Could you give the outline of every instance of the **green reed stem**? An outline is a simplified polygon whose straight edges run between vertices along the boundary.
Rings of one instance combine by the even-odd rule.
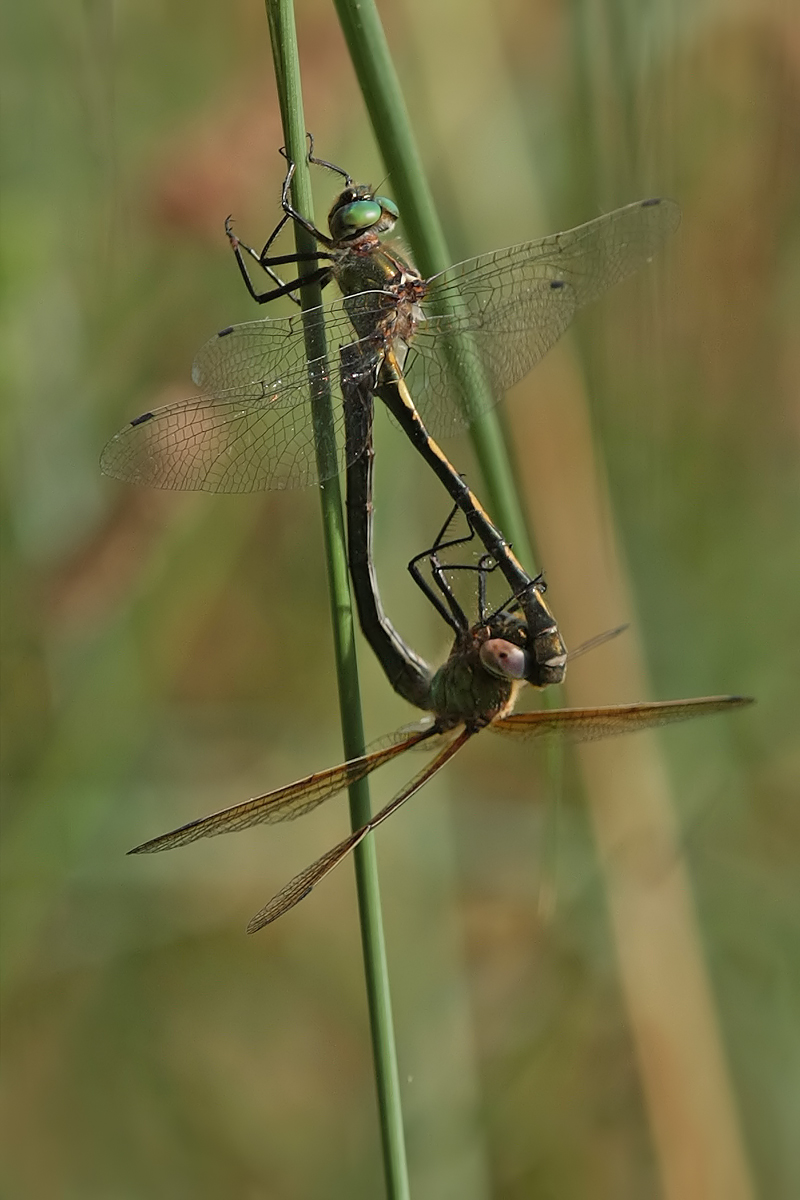
[[[390,1200],[408,1200],[409,1190],[399,1080],[374,840],[370,835],[355,850],[355,871],[387,1194]],[[328,480],[320,491],[344,752],[348,759],[364,754],[364,738],[356,654],[355,627],[350,595],[341,493],[335,462],[336,446],[330,394],[315,402],[314,425],[320,476]],[[265,0],[287,154],[297,167],[291,184],[294,207],[312,222],[313,214],[296,31],[292,0]],[[368,781],[364,780],[349,789],[351,823],[354,830],[363,825],[371,816]],[[308,358],[317,361],[325,352],[324,325],[310,316],[304,318]],[[303,313],[318,307],[322,299],[318,284],[302,287]],[[309,232],[295,226],[297,252],[314,251],[317,247]],[[300,264],[300,276],[313,270],[313,264]]]
[[[445,270],[452,262],[411,128],[409,117],[374,0],[334,0],[376,139],[398,201],[405,228],[419,269],[427,276]],[[471,423],[471,437],[485,483],[491,513],[528,572],[535,574],[530,538],[515,487],[512,468],[500,425],[495,412],[486,412]]]

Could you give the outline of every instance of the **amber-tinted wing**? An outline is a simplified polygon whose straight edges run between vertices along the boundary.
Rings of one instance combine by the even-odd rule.
[[[243,829],[259,824],[286,821],[303,815],[404,752],[435,734],[433,727],[389,736],[388,744],[338,766],[311,775],[294,783],[188,823],[172,831],[154,838],[132,849],[129,854],[150,853],[188,844],[201,838]]]
[[[474,734],[463,728],[460,733],[453,732],[454,736],[425,768],[421,771],[382,809],[367,823],[324,854],[310,866],[298,874],[274,896],[272,900],[253,917],[247,927],[247,933],[254,933],[284,914],[301,900],[361,842],[365,836],[390,816],[431,778],[461,747]]]
[[[725,711],[753,703],[753,698],[736,696],[713,696],[700,698],[591,708],[557,709],[515,714],[494,722],[489,726],[495,732],[523,738],[544,737],[555,734],[575,741],[586,742],[652,728]]]

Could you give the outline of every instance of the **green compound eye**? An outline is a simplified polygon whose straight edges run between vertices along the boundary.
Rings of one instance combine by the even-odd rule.
[[[376,195],[374,199],[376,204],[380,205],[381,209],[390,214],[395,220],[399,219],[399,210],[396,204],[391,199],[381,196]]]
[[[352,203],[342,208],[337,215],[339,220],[344,227],[352,229],[366,229],[378,222],[381,216],[381,204],[376,200],[361,200]]]

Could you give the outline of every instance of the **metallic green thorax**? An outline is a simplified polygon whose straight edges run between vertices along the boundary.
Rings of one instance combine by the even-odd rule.
[[[413,269],[408,267],[398,253],[394,253],[394,246],[381,244],[377,238],[364,233],[356,247],[350,245],[335,262],[335,279],[344,296],[353,297],[359,292],[385,291],[396,284],[400,273],[409,273],[412,278],[417,277]],[[396,297],[387,297],[391,302],[391,309],[397,306]],[[370,297],[374,307],[375,297]],[[369,332],[374,331],[374,316],[373,325]]]
[[[414,314],[407,309],[412,307],[424,291],[424,286],[418,273],[403,257],[402,248],[396,243],[381,243],[372,233],[362,235],[357,246],[350,246],[335,263],[334,272],[336,281],[345,299],[345,306],[355,329],[362,338],[378,334],[384,338],[408,340],[413,336]],[[398,329],[398,320],[407,327]],[[398,304],[398,295],[406,302]]]

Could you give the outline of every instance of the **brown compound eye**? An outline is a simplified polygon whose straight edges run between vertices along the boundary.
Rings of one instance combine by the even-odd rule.
[[[480,646],[479,654],[481,662],[485,669],[497,677],[514,680],[521,680],[525,677],[527,666],[526,654],[519,646],[500,638],[490,638]]]

